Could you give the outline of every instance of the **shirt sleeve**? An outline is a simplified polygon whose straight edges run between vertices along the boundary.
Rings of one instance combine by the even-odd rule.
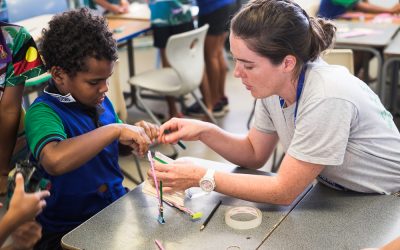
[[[65,132],[63,124],[60,118],[47,104],[41,103],[36,104],[32,105],[26,114],[25,120],[26,128],[25,127],[26,136],[29,148],[35,158],[39,160],[40,153],[46,144],[53,141],[60,141],[64,140],[68,137]]]
[[[294,135],[288,150],[288,154],[299,160],[316,164],[327,165],[339,165],[343,163],[344,157],[350,134],[351,125],[357,117],[357,109],[353,104],[345,100],[338,98],[329,98],[316,100],[304,107],[297,117]]]
[[[266,133],[272,133],[276,132],[276,129],[272,121],[271,116],[267,107],[267,100],[263,99],[257,99],[254,112],[254,124],[253,126],[259,131]]]
[[[25,84],[26,80],[33,78],[42,74],[46,72],[44,65],[38,52],[37,47],[31,35],[27,32],[25,28],[16,26],[9,26],[5,28],[8,33],[12,38],[11,40],[12,42],[7,44],[11,50],[12,56],[12,62],[8,64],[7,69],[6,78],[5,82],[6,86],[14,86],[16,85]]]

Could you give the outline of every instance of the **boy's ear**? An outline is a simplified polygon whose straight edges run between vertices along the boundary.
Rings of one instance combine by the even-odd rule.
[[[66,73],[61,67],[57,66],[53,66],[50,70],[50,72],[54,81],[58,84],[62,84],[66,76]]]

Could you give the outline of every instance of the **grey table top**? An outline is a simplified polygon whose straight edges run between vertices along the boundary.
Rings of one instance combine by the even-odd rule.
[[[398,32],[390,43],[384,50],[384,54],[390,56],[400,56],[400,32]]]
[[[282,220],[296,202],[289,206],[281,206],[249,202],[219,194],[214,192],[194,199],[185,199],[185,206],[194,211],[203,211],[203,217],[200,221],[192,222],[188,215],[166,205],[164,207],[164,213],[166,224],[161,225],[157,222],[158,210],[157,199],[146,195],[142,193],[142,185],[127,194],[63,237],[62,242],[63,246],[82,249],[156,249],[155,238],[167,249],[225,249],[237,246],[241,249],[255,249],[278,222]],[[243,230],[235,230],[226,225],[224,221],[225,212],[233,206],[247,206],[258,207],[262,212],[262,224],[255,229]],[[254,170],[248,170],[214,162],[201,161],[207,165],[225,171],[268,175],[268,173]],[[205,229],[200,232],[199,228],[214,206],[221,198],[222,204],[216,212]]]
[[[384,47],[388,45],[391,41],[396,32],[400,28],[400,24],[384,23],[356,22],[352,21],[339,20],[335,20],[334,24],[335,23],[338,29],[336,36],[336,45],[341,46],[345,45],[358,46]],[[357,30],[359,31],[362,29],[367,32],[370,31],[374,31],[370,34],[362,35],[351,37],[343,37],[348,32]]]
[[[331,189],[318,183],[300,202],[296,207],[264,243],[260,249],[305,249],[309,250],[316,249],[360,249],[368,247],[379,247],[394,239],[400,235],[400,197],[384,195],[371,195],[349,192],[342,192]]]

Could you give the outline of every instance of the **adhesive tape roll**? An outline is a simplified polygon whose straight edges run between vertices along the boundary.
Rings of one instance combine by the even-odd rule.
[[[247,207],[234,207],[228,210],[225,214],[225,221],[227,225],[235,229],[243,230],[250,229],[257,227],[261,224],[262,220],[262,214],[260,210],[258,208],[245,206]]]

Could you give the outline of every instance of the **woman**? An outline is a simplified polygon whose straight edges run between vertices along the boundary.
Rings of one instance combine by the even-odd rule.
[[[253,96],[258,99],[255,114],[255,123],[247,135],[241,136],[228,133],[214,125],[198,121],[173,119],[162,125],[159,140],[166,143],[175,142],[179,139],[190,140],[200,140],[232,163],[249,168],[258,168],[264,164],[274,149],[279,139],[286,153],[276,176],[257,176],[207,171],[202,167],[186,163],[177,163],[170,166],[156,164],[156,176],[161,180],[166,191],[181,190],[200,185],[205,190],[212,190],[242,199],[277,204],[290,204],[315,178],[332,188],[369,193],[392,194],[400,190],[400,135],[390,114],[385,109],[377,97],[366,84],[349,73],[343,66],[328,65],[319,58],[320,53],[330,46],[336,29],[330,22],[322,19],[310,17],[297,4],[287,0],[255,0],[247,4],[232,20],[230,40],[232,53],[236,61],[234,75],[242,79],[243,83]],[[173,132],[167,135],[162,132],[168,129]]]

